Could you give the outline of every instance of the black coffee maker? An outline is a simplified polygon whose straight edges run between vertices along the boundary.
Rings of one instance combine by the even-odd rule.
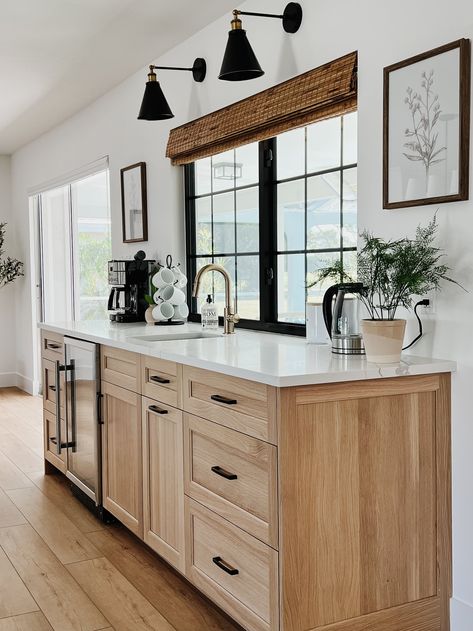
[[[146,260],[146,255],[144,251],[138,251],[135,255],[133,260],[113,260],[108,262],[108,282],[111,287],[108,303],[108,308],[110,320],[119,323],[127,323],[145,321],[144,315],[148,305],[144,297],[149,291],[149,279],[155,265],[155,260]]]

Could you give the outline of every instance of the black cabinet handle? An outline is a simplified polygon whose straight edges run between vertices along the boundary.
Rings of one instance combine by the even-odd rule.
[[[168,379],[158,376],[154,375],[149,377],[149,380],[152,381],[162,384],[168,384],[170,383],[170,379]]]
[[[210,396],[211,399],[220,403],[223,403],[227,405],[233,405],[237,404],[237,400],[235,399],[228,398],[221,395],[215,394]]]
[[[51,391],[56,392],[56,386],[54,385],[50,385],[49,388]]]
[[[212,560],[214,564],[215,564],[221,569],[227,573],[232,576],[238,575],[239,574],[239,570],[227,564],[220,556],[215,556]]]
[[[59,344],[53,343],[47,343],[47,348],[50,349],[54,349],[54,350],[62,348],[63,347]]]
[[[168,410],[166,410],[154,405],[150,405],[148,409],[153,412],[161,415],[168,414]]]
[[[228,480],[235,480],[239,477],[237,475],[229,472],[219,466],[211,466],[211,471],[222,477],[223,477]]]

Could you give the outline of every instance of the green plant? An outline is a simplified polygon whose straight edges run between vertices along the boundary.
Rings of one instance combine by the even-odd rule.
[[[436,214],[426,227],[418,226],[414,239],[404,238],[389,241],[373,236],[368,230],[360,234],[363,244],[357,255],[357,280],[346,273],[340,260],[324,267],[317,272],[316,279],[310,287],[329,278],[338,282],[361,282],[365,288],[360,299],[366,307],[371,320],[394,320],[398,307],[412,308],[414,296],[421,296],[440,288],[441,280],[459,284],[448,276],[449,268],[440,261],[445,255],[443,251],[434,245],[438,227]]]
[[[23,263],[10,257],[4,257],[4,253],[3,248],[5,240],[6,227],[7,223],[0,223],[0,288],[12,282],[19,277],[24,276],[24,267]]]

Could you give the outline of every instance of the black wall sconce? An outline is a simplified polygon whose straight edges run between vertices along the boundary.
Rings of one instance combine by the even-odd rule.
[[[270,18],[277,18],[282,20],[283,29],[288,33],[295,33],[299,30],[302,20],[302,8],[300,4],[295,2],[290,2],[285,8],[284,13],[280,15],[240,11],[236,9],[233,12],[233,18],[231,22],[231,27],[219,77],[219,79],[230,81],[242,81],[256,78],[262,76],[264,72],[261,67],[246,36],[246,32],[242,27],[242,22],[239,16],[243,15]]]
[[[202,58],[196,58],[191,68],[158,66],[152,65],[149,66],[148,80],[146,84],[143,98],[140,110],[138,115],[138,119],[147,120],[163,120],[175,117],[172,112],[161,88],[154,70],[169,70],[188,71],[192,72],[193,78],[196,82],[200,82],[204,81],[206,74],[206,61]]]

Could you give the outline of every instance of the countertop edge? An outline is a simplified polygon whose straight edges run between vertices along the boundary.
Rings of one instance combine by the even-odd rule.
[[[278,377],[264,373],[215,362],[211,360],[186,356],[162,349],[150,348],[127,341],[117,340],[87,332],[76,332],[63,326],[46,323],[39,323],[38,327],[43,330],[93,342],[99,344],[144,355],[191,366],[257,382],[279,388],[299,386],[349,382],[374,379],[383,379],[396,377],[448,373],[456,372],[456,361],[432,359],[432,363],[418,364],[407,364],[401,360],[400,364],[388,364],[384,365],[370,364],[364,369],[353,370],[349,373],[337,372],[305,373],[304,374]]]

